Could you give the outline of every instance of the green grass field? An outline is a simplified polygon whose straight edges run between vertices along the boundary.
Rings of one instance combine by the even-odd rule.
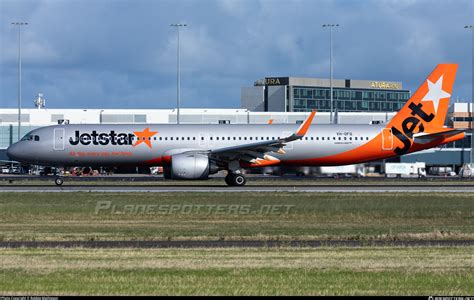
[[[335,248],[188,249],[0,249],[0,294],[13,295],[36,295],[40,294],[69,295],[357,295],[472,295],[474,291],[474,246],[458,247],[385,247]],[[0,240],[56,241],[73,240],[170,240],[187,239],[204,240],[227,239],[446,239],[474,240],[474,194],[400,193],[278,193],[0,193]]]
[[[474,194],[400,193],[322,193],[282,193],[214,193],[210,196],[206,193],[13,193],[0,193],[0,240],[119,240],[218,239],[327,239],[387,239],[432,238],[474,239]]]
[[[474,247],[457,248],[373,248],[269,249],[132,249],[6,249],[0,251],[0,293],[8,295],[29,294],[106,295],[434,295],[472,295],[474,291]]]

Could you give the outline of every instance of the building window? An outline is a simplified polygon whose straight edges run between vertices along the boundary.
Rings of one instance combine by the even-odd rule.
[[[134,115],[134,122],[137,123],[146,123],[147,121],[146,115],[144,114],[138,114]]]
[[[382,101],[382,100],[386,100],[386,97],[385,92],[375,92],[375,100]]]
[[[345,110],[351,111],[356,109],[355,107],[355,103],[351,101],[344,101]]]
[[[294,95],[295,99],[296,97],[300,97],[300,90],[297,88],[295,88],[294,91]]]
[[[374,97],[373,92],[363,92],[362,95],[363,100],[373,100]]]

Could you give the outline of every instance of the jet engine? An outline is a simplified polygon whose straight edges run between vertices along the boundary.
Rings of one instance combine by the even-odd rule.
[[[172,179],[207,179],[210,174],[218,173],[219,169],[218,167],[214,162],[210,161],[207,155],[203,154],[188,154],[184,153],[182,154],[176,154],[171,157],[171,165],[165,168],[164,172],[166,176]],[[167,170],[165,169],[170,168]]]

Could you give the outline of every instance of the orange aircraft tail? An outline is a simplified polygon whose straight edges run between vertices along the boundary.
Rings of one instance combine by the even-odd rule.
[[[450,98],[452,93],[457,68],[457,64],[439,64],[407,102],[403,107],[394,117],[386,127],[391,129],[392,134],[399,140],[398,145],[394,152],[400,155],[406,153],[410,148],[412,140],[417,136],[423,135],[438,134],[447,130],[444,126],[448,110]]]

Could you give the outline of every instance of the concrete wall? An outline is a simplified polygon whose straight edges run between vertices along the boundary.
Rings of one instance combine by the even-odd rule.
[[[285,102],[286,101],[282,101],[282,99],[286,99],[286,86],[268,86],[268,111],[271,112],[275,111],[284,112],[286,111]]]
[[[243,109],[247,109],[251,111],[259,112],[260,111],[264,111],[264,86],[253,86],[251,87],[242,87],[241,90],[241,108]]]

